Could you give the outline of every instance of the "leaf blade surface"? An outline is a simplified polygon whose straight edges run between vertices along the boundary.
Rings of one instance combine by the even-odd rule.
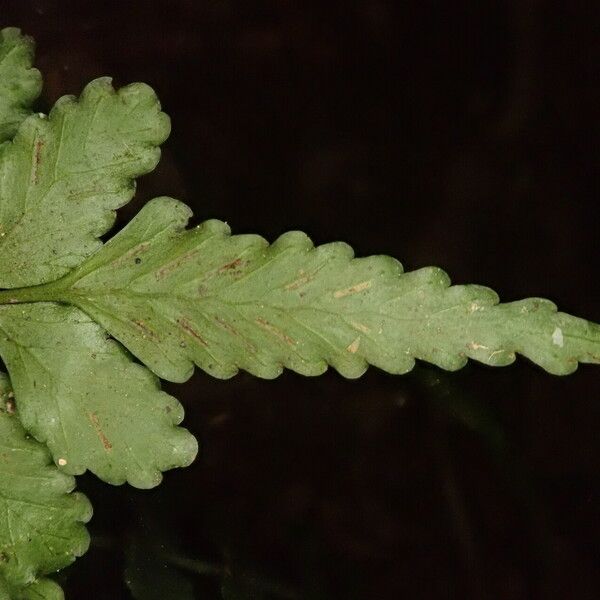
[[[321,375],[330,364],[345,377],[359,377],[370,364],[392,373],[406,373],[418,358],[452,371],[462,367],[469,358],[494,366],[510,365],[518,352],[553,374],[573,373],[579,362],[600,363],[600,325],[557,311],[553,303],[537,297],[501,305],[494,291],[477,285],[452,285],[442,269],[427,268],[405,273],[398,261],[382,255],[355,259],[351,248],[342,242],[315,247],[304,233],[288,232],[271,245],[258,236],[246,235],[231,236],[227,224],[210,220],[194,229],[184,230],[191,211],[183,204],[164,197],[148,203],[130,224],[62,282],[55,298],[74,303],[96,320],[159,376],[172,381],[183,381],[191,375],[194,363],[215,377],[228,378],[241,368],[266,379],[278,376],[284,366],[305,375]]]
[[[40,94],[42,86],[41,75],[38,70],[32,67],[34,52],[34,43],[32,39],[22,35],[18,28],[5,28],[0,30],[0,143],[12,138],[16,132],[19,125],[30,113],[30,107]]]
[[[160,111],[160,105],[152,89],[144,84],[133,84],[115,91],[109,78],[100,78],[87,85],[79,100],[66,95],[57,102],[49,115],[32,115],[21,124],[13,141],[0,147],[0,287],[11,288],[41,284],[63,276],[101,246],[99,237],[109,230],[115,220],[115,210],[132,199],[135,188],[135,178],[152,170],[160,158],[159,145],[167,138],[170,128],[168,117]]]
[[[0,307],[0,352],[10,372],[21,419],[25,428],[39,440],[47,444],[59,468],[70,475],[82,474],[87,468],[108,483],[121,484],[127,481],[135,487],[150,488],[160,484],[163,470],[190,465],[197,452],[197,442],[188,431],[178,426],[183,418],[183,409],[177,400],[161,390],[157,378],[141,365],[134,363],[117,341],[106,339],[105,331],[75,307],[44,303]]]
[[[53,465],[47,448],[27,435],[15,411],[12,392],[8,379],[4,374],[0,374],[0,596],[17,600],[38,598],[57,599],[63,596],[57,584],[39,577],[66,567],[86,551],[89,544],[89,536],[84,526],[91,516],[91,506],[83,494],[72,492],[75,483],[73,478],[61,472]]]

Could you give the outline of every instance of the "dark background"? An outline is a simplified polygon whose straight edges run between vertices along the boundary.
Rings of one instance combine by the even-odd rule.
[[[217,217],[228,221],[235,232],[258,232],[270,239],[289,229],[303,228],[317,243],[341,239],[352,243],[358,254],[389,253],[401,259],[407,270],[436,263],[458,282],[487,283],[507,301],[533,295],[551,298],[564,310],[599,322],[598,188],[600,20],[596,2],[385,1],[312,2],[229,0],[128,2],[1,0],[0,24],[18,26],[38,40],[37,64],[46,78],[39,108],[45,110],[63,93],[78,94],[89,79],[110,73],[118,86],[141,79],[155,87],[174,125],[159,168],[140,182],[138,198],[120,212],[121,226],[153,195],[169,194],[191,204],[198,219]],[[550,377],[522,359],[512,368],[496,370],[473,364],[455,375],[420,366],[407,377],[392,377],[372,369],[360,381],[346,381],[333,372],[311,380],[288,373],[272,383],[242,375],[223,383],[198,372],[185,386],[164,386],[185,403],[188,427],[199,437],[203,450],[192,468],[166,475],[164,486],[151,492],[109,487],[86,475],[79,482],[95,505],[92,550],[61,576],[69,599],[130,599],[123,572],[130,559],[129,578],[154,581],[144,600],[165,584],[161,599],[217,598],[223,580],[230,598],[260,598],[260,590],[276,584],[285,597],[325,599],[451,598],[520,600],[600,598],[600,383],[597,368],[583,367],[571,378]],[[193,595],[174,590],[172,576],[196,589]],[[158,551],[157,562],[137,560],[135,548],[146,558]]]

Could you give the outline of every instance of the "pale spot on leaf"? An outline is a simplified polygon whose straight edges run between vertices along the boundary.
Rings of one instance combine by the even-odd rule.
[[[553,344],[557,346],[562,348],[564,345],[564,338],[562,330],[560,327],[556,327],[552,335],[552,340]]]
[[[346,348],[348,352],[354,354],[358,351],[360,343],[360,337],[358,337]]]

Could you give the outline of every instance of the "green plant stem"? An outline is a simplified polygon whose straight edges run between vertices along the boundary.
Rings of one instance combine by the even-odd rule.
[[[68,276],[55,281],[40,285],[20,288],[0,290],[0,305],[42,302],[56,302],[67,301],[64,292],[69,286],[70,282]]]

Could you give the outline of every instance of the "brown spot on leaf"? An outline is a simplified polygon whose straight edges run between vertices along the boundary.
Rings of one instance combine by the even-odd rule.
[[[156,272],[155,276],[157,280],[163,279],[183,265],[191,260],[198,254],[199,250],[198,248],[191,250],[174,260],[164,265]]]
[[[105,450],[108,451],[112,450],[112,445],[102,430],[97,414],[92,412],[88,412],[88,417],[102,444]]]
[[[207,348],[208,344],[202,337],[193,327],[187,319],[182,317],[177,320],[178,325],[188,334],[195,339],[201,344]]]
[[[145,252],[150,248],[150,244],[147,241],[136,246],[112,262],[112,267],[118,267],[125,264],[129,264],[132,258],[137,265],[142,260],[138,257]]]
[[[370,288],[372,284],[372,280],[368,280],[343,289],[337,290],[333,294],[336,299],[342,298],[346,296],[355,294]]]
[[[263,329],[269,332],[274,335],[282,341],[289,345],[295,345],[296,341],[275,326],[270,323],[264,319],[258,317],[255,322]]]
[[[150,328],[147,325],[143,320],[137,319],[132,321],[142,332],[144,337],[148,337],[155,341],[159,339],[157,334]]]
[[[44,146],[45,142],[41,139],[37,139],[35,143],[32,169],[31,180],[33,184],[37,184],[39,180],[39,167],[41,163],[42,157],[42,150]]]
[[[235,270],[238,267],[242,265],[242,259],[240,258],[236,258],[236,259],[222,266],[218,269],[218,273],[222,273]]]
[[[229,323],[223,319],[215,315],[215,321],[224,329],[233,335],[242,339],[246,347],[250,352],[254,353],[258,352],[257,351],[256,347],[248,340],[235,328]]]
[[[295,290],[304,285],[308,283],[312,280],[314,276],[307,274],[301,269],[299,272],[300,277],[285,286],[285,290],[291,291]]]
[[[230,333],[236,336],[240,335],[238,331],[233,326],[223,319],[217,316],[215,316],[215,320],[219,325]]]

